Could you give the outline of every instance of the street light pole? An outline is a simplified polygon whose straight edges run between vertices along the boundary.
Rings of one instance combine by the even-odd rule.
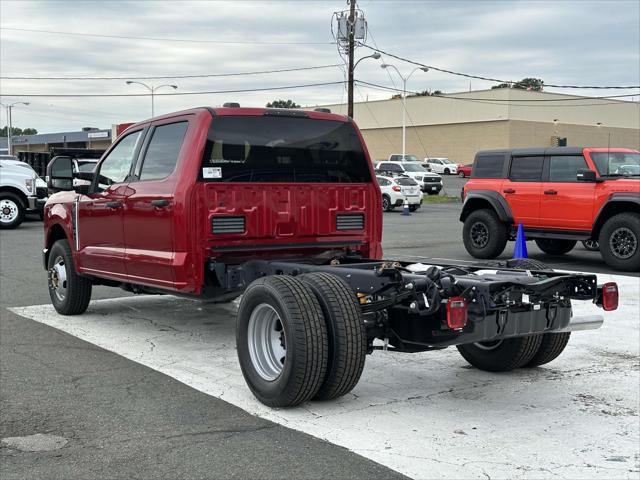
[[[407,83],[410,78],[416,71],[421,70],[424,72],[428,72],[428,67],[416,67],[405,77],[401,74],[397,67],[391,64],[382,64],[381,68],[385,69],[390,67],[394,69],[398,75],[402,80],[403,84],[402,99],[402,160],[404,161],[406,153],[406,89]]]
[[[138,84],[143,86],[149,90],[151,98],[151,116],[153,119],[154,115],[154,99],[155,91],[163,87],[170,87],[174,89],[178,89],[177,85],[167,84],[160,85],[156,86],[150,86],[142,82],[129,80],[125,83],[128,85],[134,84]]]
[[[28,106],[30,102],[13,102],[15,103],[5,105],[0,103],[0,105],[6,107],[7,123],[7,149],[8,155],[12,155],[12,110],[15,105],[23,105]]]

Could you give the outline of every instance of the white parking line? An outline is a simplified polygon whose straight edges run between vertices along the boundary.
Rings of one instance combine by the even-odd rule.
[[[353,393],[333,402],[310,402],[297,409],[279,410],[266,408],[253,398],[243,380],[236,357],[233,306],[208,305],[168,296],[131,297],[93,302],[85,315],[73,317],[58,316],[50,305],[13,308],[13,312],[64,331],[168,375],[192,387],[240,407],[253,414],[330,441],[405,474],[417,478],[546,478],[638,478],[640,455],[638,410],[640,377],[638,359],[639,352],[640,282],[637,278],[600,276],[602,281],[617,280],[622,293],[620,310],[607,315],[602,330],[575,333],[563,355],[547,367],[496,375],[469,368],[455,349],[417,354],[397,354],[379,351],[368,357],[363,377]],[[594,313],[593,305],[582,303],[575,305],[575,315]]]

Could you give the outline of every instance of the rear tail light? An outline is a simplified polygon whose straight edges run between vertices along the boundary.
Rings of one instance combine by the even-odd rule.
[[[605,311],[612,311],[617,309],[618,305],[619,296],[618,287],[615,282],[605,283],[602,287],[602,306]]]
[[[401,187],[397,186],[392,186],[392,190],[396,192],[401,192]]]
[[[467,301],[462,297],[452,297],[448,299],[447,308],[447,324],[450,329],[461,329],[465,327],[467,323]]]

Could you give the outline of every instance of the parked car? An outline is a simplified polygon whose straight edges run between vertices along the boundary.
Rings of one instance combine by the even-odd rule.
[[[640,173],[634,173],[640,166],[640,151],[620,148],[553,147],[548,148],[483,151],[476,154],[472,176],[463,189],[464,204],[460,220],[464,222],[463,239],[467,251],[476,258],[493,258],[501,254],[508,240],[513,239],[516,226],[522,223],[527,239],[533,239],[541,250],[552,255],[561,255],[570,252],[578,241],[592,241],[587,244],[594,248],[596,243],[605,262],[614,269],[629,271],[640,271]]]
[[[331,400],[349,393],[360,380],[367,354],[375,352],[381,341],[390,352],[423,352],[455,346],[469,363],[483,370],[504,371],[547,364],[563,352],[572,330],[597,328],[604,322],[601,316],[572,317],[571,300],[593,300],[605,310],[617,309],[618,291],[616,283],[597,284],[596,275],[553,271],[522,259],[487,267],[383,260],[381,194],[360,131],[350,118],[325,112],[228,107],[200,108],[165,115],[130,126],[105,153],[94,171],[73,173],[71,158],[62,156],[47,164],[48,181],[67,180],[68,190],[51,195],[45,209],[43,263],[53,308],[62,315],[80,315],[88,309],[94,285],[118,286],[135,293],[173,294],[209,301],[227,302],[241,296],[235,326],[238,361],[249,390],[266,406],[291,407],[313,399]],[[91,182],[89,187],[72,185],[74,176]]]
[[[440,175],[428,171],[418,162],[388,162],[379,162],[375,167],[377,171],[386,176],[403,175],[413,178],[421,187],[422,191],[430,195],[436,195],[443,189],[442,179]]]
[[[387,161],[398,162],[403,162],[401,161],[410,162],[420,162],[420,160],[416,155],[410,154],[405,154],[404,156],[401,154],[395,153],[397,154],[390,154],[388,159],[387,160]]]
[[[47,191],[46,184],[28,164],[19,161],[11,156],[4,156],[0,160],[0,229],[12,229],[18,227],[23,221],[26,213],[35,213],[41,216],[47,197]]]
[[[419,185],[416,181],[409,177],[401,176],[394,177],[386,176],[378,176],[376,177],[382,193],[382,209],[389,212],[393,210],[397,207],[402,207],[406,199],[410,212],[416,211],[421,205],[423,200],[423,196]]]
[[[449,175],[453,175],[457,174],[458,165],[448,159],[449,158],[440,157],[438,158],[425,158],[423,163],[429,166],[433,172],[441,174]]]
[[[467,177],[467,178],[471,176],[472,169],[472,165],[463,165],[459,164],[457,168],[458,174],[459,177],[463,178]]]

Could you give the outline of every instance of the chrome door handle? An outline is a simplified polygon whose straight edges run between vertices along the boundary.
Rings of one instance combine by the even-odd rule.
[[[169,205],[169,201],[165,199],[156,199],[149,202],[155,207],[160,208],[165,207]]]

